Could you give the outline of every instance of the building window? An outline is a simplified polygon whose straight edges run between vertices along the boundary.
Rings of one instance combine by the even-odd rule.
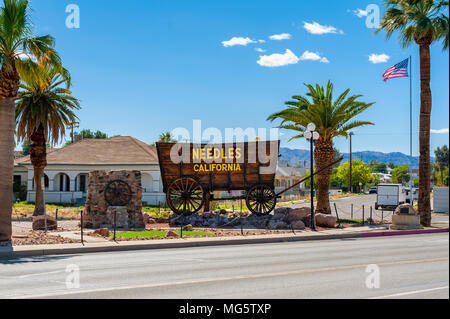
[[[21,177],[20,175],[14,175],[14,184],[20,185],[22,184]]]
[[[86,175],[80,175],[80,192],[81,192],[85,193],[86,191]]]

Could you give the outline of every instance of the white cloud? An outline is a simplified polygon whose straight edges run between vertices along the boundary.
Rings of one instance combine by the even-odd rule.
[[[380,63],[384,63],[388,61],[390,58],[390,56],[385,54],[374,54],[374,53],[369,56],[369,61],[373,63],[374,64]]]
[[[309,33],[319,35],[332,33],[337,34],[335,33],[343,34],[343,31],[341,30],[338,31],[336,27],[331,26],[327,26],[321,25],[320,24],[316,22],[310,23],[304,22],[304,27]]]
[[[24,52],[20,50],[17,50],[15,53],[18,58],[22,60],[25,60],[30,59],[35,62],[37,61],[36,57],[34,55],[27,53]]]
[[[443,128],[445,129],[441,129],[435,130],[436,129],[431,129],[431,133],[434,134],[449,134],[449,128]]]
[[[266,55],[260,56],[260,58],[257,62],[259,65],[267,67],[278,67],[287,65],[292,64],[297,64],[299,60],[299,58],[290,50],[288,48],[284,54],[278,54]]]
[[[358,8],[359,9],[354,10],[353,12],[356,16],[360,18],[368,16],[368,12],[367,10],[363,10]]]
[[[247,37],[246,38],[240,37],[233,37],[233,38],[227,41],[223,41],[222,44],[225,47],[229,47],[238,45],[245,46],[248,44],[252,43],[256,43],[256,41],[254,41]]]
[[[325,57],[321,57],[318,53],[307,51],[305,51],[300,58],[300,60],[306,60],[319,61],[322,63],[329,63],[329,60]]]
[[[262,53],[267,51],[261,48],[257,48],[255,49],[256,51]]]
[[[281,33],[283,34],[278,34],[270,36],[269,39],[272,40],[284,40],[291,39],[291,34],[287,33]]]
[[[265,40],[258,40],[259,43],[265,43],[267,41]]]

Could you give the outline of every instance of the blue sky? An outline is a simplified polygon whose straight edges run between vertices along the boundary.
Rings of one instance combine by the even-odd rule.
[[[333,81],[337,93],[349,88],[356,94],[364,94],[363,101],[377,103],[358,118],[373,121],[376,125],[355,130],[354,151],[371,150],[385,152],[399,151],[409,154],[409,79],[403,78],[383,82],[381,76],[386,69],[412,55],[413,61],[414,155],[418,154],[419,85],[419,50],[416,44],[403,51],[395,37],[387,41],[382,33],[374,37],[374,29],[366,28],[366,17],[357,17],[355,10],[364,9],[371,3],[384,7],[380,1],[339,1],[257,0],[234,1],[150,0],[111,1],[103,0],[31,0],[32,14],[36,34],[50,34],[56,38],[57,49],[73,78],[73,95],[80,99],[83,108],[79,113],[82,128],[99,129],[111,135],[130,135],[148,143],[154,142],[160,133],[180,127],[191,129],[193,120],[202,120],[203,127],[216,127],[222,130],[228,127],[272,127],[266,119],[270,114],[283,108],[283,104],[294,95],[306,93],[303,83],[324,84],[329,80]],[[432,128],[437,130],[449,128],[449,76],[448,51],[443,52],[440,43],[432,47],[432,83],[433,101]],[[66,6],[73,3],[80,7],[80,29],[66,28]],[[302,140],[287,142],[292,133],[283,131],[282,146],[305,149],[308,145]],[[447,134],[432,134],[432,149],[449,142]],[[390,57],[387,62],[374,64],[368,60],[371,54],[385,54]],[[348,141],[339,138],[334,143],[343,152],[348,152]],[[226,42],[234,37],[251,40],[247,45],[230,45],[240,41]],[[270,35],[290,34],[290,39],[270,40]],[[280,63],[288,61],[294,64],[268,68],[267,63]],[[327,30],[332,33],[312,34],[314,30]],[[277,59],[272,54],[286,54],[283,59]],[[301,60],[302,55],[319,60]],[[257,47],[266,52],[256,52]]]

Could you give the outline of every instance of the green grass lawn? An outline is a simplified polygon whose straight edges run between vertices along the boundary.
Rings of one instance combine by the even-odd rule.
[[[360,219],[340,219],[336,222],[341,223],[358,224],[362,224],[363,221]],[[368,221],[365,222],[368,223]]]
[[[142,231],[138,232],[122,232],[116,233],[116,237],[119,238],[138,238],[140,237],[145,238],[160,237],[164,237],[167,233],[167,231]],[[204,232],[194,231],[183,231],[183,236],[197,237],[200,236],[214,236],[214,234]],[[181,233],[180,231],[176,231],[176,232],[179,236]],[[112,237],[113,235],[111,232],[110,236]]]

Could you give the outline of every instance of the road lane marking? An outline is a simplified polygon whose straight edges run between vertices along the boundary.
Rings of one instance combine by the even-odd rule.
[[[370,299],[383,299],[388,298],[405,296],[410,295],[417,294],[434,291],[446,289],[449,289],[449,286],[444,286],[446,287],[440,287],[429,289],[419,290],[401,293],[394,294],[381,296],[377,297],[369,298]]]
[[[194,284],[201,284],[215,282],[238,280],[253,279],[267,278],[280,276],[284,276],[323,272],[332,271],[350,270],[360,268],[366,269],[367,264],[361,264],[359,265],[353,265],[334,267],[298,270],[294,271],[276,272],[248,275],[225,277],[206,279],[197,279],[174,282],[160,283],[141,285],[116,287],[92,289],[90,290],[78,290],[55,293],[18,297],[12,298],[15,299],[46,298],[61,296],[84,294],[89,293],[93,293],[124,290],[152,288]],[[387,266],[434,262],[444,261],[448,261],[450,257],[443,257],[439,258],[435,258],[414,260],[400,261],[394,262],[378,263],[379,266]]]

